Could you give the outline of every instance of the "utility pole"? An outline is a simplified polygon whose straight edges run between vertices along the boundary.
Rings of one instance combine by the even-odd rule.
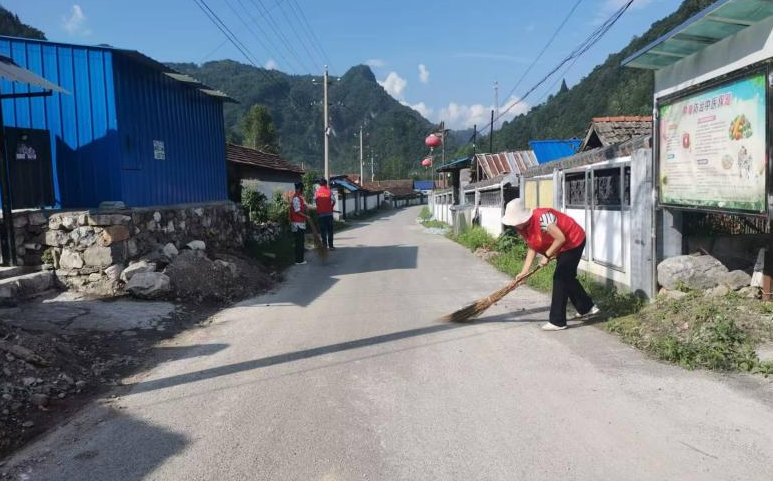
[[[494,111],[492,108],[491,113],[490,133],[489,144],[489,153],[493,153],[493,144],[494,124]]]
[[[360,126],[359,137],[360,171],[360,180],[361,186],[364,182],[364,177],[363,154],[363,125]]]
[[[476,166],[476,182],[480,181],[481,179],[480,169],[480,165],[477,161],[476,155],[477,139],[477,124],[474,124],[473,141],[473,159],[475,160]]]
[[[494,81],[494,97],[495,106],[494,106],[497,118],[499,117],[499,88],[498,81]],[[493,131],[493,121],[492,123],[492,133]]]
[[[325,179],[329,182],[330,178],[329,165],[329,135],[328,92],[329,79],[328,78],[328,66],[325,64],[324,81],[324,103],[323,107],[324,123],[324,173]]]

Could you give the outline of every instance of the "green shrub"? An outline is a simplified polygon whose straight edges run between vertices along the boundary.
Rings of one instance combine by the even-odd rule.
[[[474,251],[480,248],[492,249],[496,245],[496,241],[486,230],[479,226],[475,226],[456,236],[456,241]]]
[[[274,194],[273,201],[267,205],[267,220],[278,223],[284,228],[289,227],[289,204],[287,199],[282,192],[277,190]]]
[[[496,239],[495,250],[504,253],[513,250],[517,250],[525,254],[527,248],[524,240],[520,235],[509,230],[506,230]]]
[[[247,212],[250,220],[254,222],[264,222],[268,220],[268,199],[264,194],[250,187],[242,189],[242,195],[241,204]]]
[[[420,212],[419,215],[419,219],[423,221],[426,221],[431,219],[432,218],[432,214],[430,210],[427,206],[424,206]]]

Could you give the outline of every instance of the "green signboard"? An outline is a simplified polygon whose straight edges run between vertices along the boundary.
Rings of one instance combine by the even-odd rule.
[[[766,207],[766,81],[763,73],[738,80],[663,104],[659,105],[659,160],[660,203],[667,205],[764,214]]]

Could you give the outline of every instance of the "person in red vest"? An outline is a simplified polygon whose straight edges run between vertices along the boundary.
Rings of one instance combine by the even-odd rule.
[[[319,186],[316,192],[315,197],[316,210],[318,215],[320,232],[323,244],[331,251],[335,250],[333,243],[333,212],[335,204],[335,199],[333,198],[326,179],[323,178],[319,180]]]
[[[507,204],[502,223],[514,227],[524,239],[528,247],[523,269],[515,278],[520,279],[528,273],[538,253],[543,256],[539,264],[545,265],[555,258],[557,263],[553,279],[553,288],[549,322],[542,326],[543,330],[552,331],[562,330],[567,328],[566,310],[568,301],[572,302],[580,317],[598,314],[599,310],[577,279],[577,269],[585,247],[585,231],[574,219],[552,208],[527,209],[522,199],[515,199]]]
[[[296,264],[307,264],[304,259],[305,247],[305,241],[306,223],[309,218],[307,214],[307,208],[305,200],[303,196],[303,183],[299,182],[295,184],[295,190],[290,200],[289,207],[289,219],[291,230],[294,234],[295,246],[295,258]]]

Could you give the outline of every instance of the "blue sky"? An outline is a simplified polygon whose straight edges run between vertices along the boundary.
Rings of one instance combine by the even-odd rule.
[[[444,118],[451,128],[465,128],[486,123],[494,101],[493,82],[500,83],[500,105],[520,95],[540,79],[619,6],[625,0],[584,0],[556,39],[511,98],[508,93],[577,0],[492,0],[488,1],[428,0],[355,1],[351,0],[205,0],[261,63],[291,73],[321,73],[325,60],[310,42],[302,23],[301,10],[330,62],[331,74],[341,75],[354,64],[369,63],[387,91],[400,101],[415,108],[434,122]],[[43,30],[50,40],[90,44],[102,43],[138,50],[161,61],[201,61],[226,58],[247,62],[191,0],[0,0],[3,6],[18,14],[24,22]],[[642,33],[655,21],[673,12],[682,0],[636,0],[627,13],[599,43],[563,75],[570,86],[589,73],[592,68]],[[537,103],[559,85],[549,82],[510,113],[519,113]],[[273,29],[281,31],[285,38],[278,37]]]

